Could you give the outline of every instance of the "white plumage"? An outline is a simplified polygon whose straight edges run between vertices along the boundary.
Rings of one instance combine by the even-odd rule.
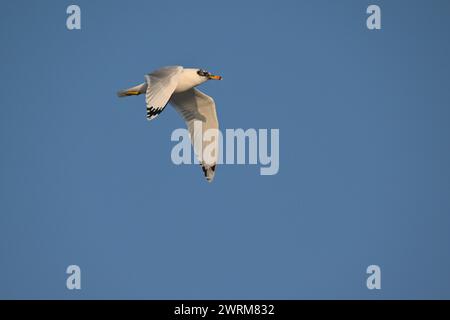
[[[195,154],[199,159],[206,178],[210,183],[213,180],[218,156],[218,122],[214,100],[210,97],[197,89],[195,87],[211,79],[220,80],[221,76],[215,76],[204,70],[191,68],[184,68],[180,66],[172,66],[159,69],[145,76],[146,82],[128,89],[118,92],[118,97],[123,97],[133,95],[137,95],[145,93],[146,97],[147,111],[147,119],[151,120],[157,117],[163,110],[168,103],[172,104],[177,111],[184,119],[189,130]],[[210,136],[213,132],[213,138],[210,137],[207,139],[209,143],[205,143],[203,138],[208,129]],[[200,120],[202,129],[196,130],[195,122]],[[207,153],[205,148],[208,148]]]

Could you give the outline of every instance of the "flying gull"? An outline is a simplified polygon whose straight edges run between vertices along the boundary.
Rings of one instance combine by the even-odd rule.
[[[122,97],[145,94],[147,107],[147,119],[151,120],[157,117],[164,109],[169,102],[183,118],[188,128],[195,153],[199,159],[205,176],[208,182],[212,181],[214,177],[218,155],[218,141],[217,137],[211,142],[215,151],[209,157],[203,157],[204,153],[205,147],[212,148],[208,145],[204,145],[199,138],[203,139],[204,133],[209,129],[213,129],[218,130],[218,123],[214,100],[210,97],[197,89],[195,87],[209,80],[222,80],[221,76],[213,75],[205,70],[193,68],[184,68],[180,66],[169,66],[157,70],[145,76],[146,82],[130,88],[118,92],[117,96]],[[195,130],[197,121],[201,121],[202,125],[201,133]]]

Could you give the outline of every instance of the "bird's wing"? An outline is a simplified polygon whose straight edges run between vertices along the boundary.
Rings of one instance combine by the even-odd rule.
[[[145,76],[147,84],[146,96],[147,112],[147,119],[151,120],[159,115],[166,106],[178,83],[178,79],[183,67],[179,66],[174,66],[172,67],[166,67],[155,71]]]
[[[200,161],[204,173],[206,178],[210,183],[213,180],[219,153],[219,134],[218,130],[219,128],[214,99],[194,88],[183,92],[173,94],[170,102],[174,107],[178,111],[185,121],[191,136],[191,141],[196,155]]]

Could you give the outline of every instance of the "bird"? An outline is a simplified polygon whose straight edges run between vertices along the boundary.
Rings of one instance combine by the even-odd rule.
[[[209,80],[222,80],[222,76],[214,75],[204,69],[192,68],[185,68],[181,66],[166,66],[145,75],[145,82],[127,89],[118,91],[117,93],[118,97],[125,97],[145,94],[145,98],[147,107],[147,120],[152,120],[159,116],[169,102],[181,116],[184,120],[189,131],[194,152],[199,159],[205,177],[208,182],[212,182],[214,178],[218,156],[218,137],[212,140],[214,151],[207,158],[203,157],[204,152],[207,147],[211,150],[210,145],[205,145],[197,138],[202,138],[206,131],[210,129],[219,131],[219,126],[214,99],[197,89],[196,87]],[[202,125],[201,133],[195,130],[197,121],[201,121]]]

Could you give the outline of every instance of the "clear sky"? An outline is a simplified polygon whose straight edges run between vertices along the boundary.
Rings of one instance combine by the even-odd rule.
[[[0,298],[117,298],[162,299],[266,298],[281,299],[322,298],[450,298],[450,82],[449,1],[316,1],[64,1],[3,1],[0,12]],[[202,90],[215,98],[221,128],[280,129],[280,170],[276,176],[261,176],[257,165],[219,165],[213,184],[207,184],[198,165],[175,166],[170,159],[172,131],[185,125],[170,106],[154,121],[147,122],[143,96],[118,100],[115,91],[142,82],[145,74],[164,65],[200,66],[225,78],[202,85]],[[367,5],[378,4],[382,11],[382,30],[370,31],[366,28]],[[82,269],[82,290],[66,290],[66,268],[73,263]],[[66,7],[74,2],[81,7],[81,30],[69,31],[66,27]],[[366,268],[373,263],[382,269],[382,290],[366,289]]]

